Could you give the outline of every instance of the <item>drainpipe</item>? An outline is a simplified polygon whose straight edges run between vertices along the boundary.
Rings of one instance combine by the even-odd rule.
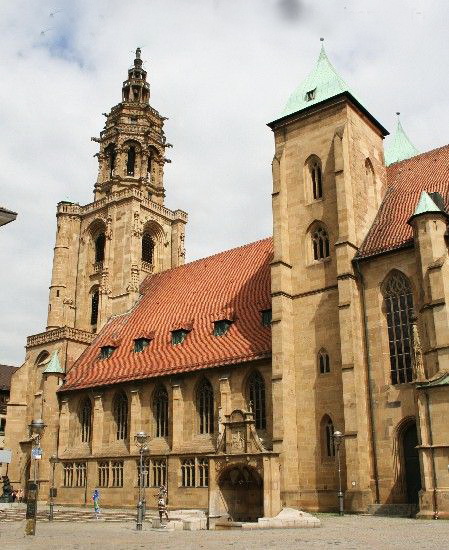
[[[369,415],[369,421],[371,441],[371,450],[373,458],[373,471],[375,486],[375,503],[379,505],[380,501],[379,481],[378,472],[378,462],[376,440],[376,434],[374,420],[374,407],[372,395],[372,378],[370,354],[367,319],[365,297],[365,284],[358,260],[354,259],[353,263],[360,281],[362,304],[362,313],[364,329],[365,351],[365,356],[367,368],[368,383]]]
[[[430,409],[430,404],[428,390],[425,390],[426,403],[427,423],[429,434],[431,454],[432,460],[431,459],[432,467],[433,491],[433,507],[434,519],[439,519],[439,515],[437,495],[437,483],[435,461],[435,453],[433,445],[433,436],[431,420]]]

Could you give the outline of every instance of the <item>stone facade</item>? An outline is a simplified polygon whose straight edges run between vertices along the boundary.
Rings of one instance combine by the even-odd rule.
[[[391,171],[385,166],[383,144],[385,129],[346,91],[290,114],[270,124],[274,133],[273,184],[273,257],[271,263],[271,357],[212,367],[196,365],[172,375],[162,374],[121,382],[112,375],[108,383],[63,387],[64,372],[78,369],[85,348],[94,349],[93,339],[109,319],[139,306],[139,285],[146,276],[183,265],[185,212],[164,208],[162,174],[166,144],[162,128],[164,118],[148,105],[149,89],[138,53],[123,87],[123,101],[108,114],[105,129],[100,135],[99,172],[94,202],[85,206],[60,202],[49,308],[47,332],[29,337],[25,363],[15,375],[8,410],[8,443],[15,455],[10,468],[12,484],[26,483],[32,440],[27,428],[33,417],[42,417],[47,425],[42,441],[44,454],[39,473],[41,498],[47,497],[51,474],[49,456],[57,456],[55,479],[60,504],[89,504],[93,488],[100,486],[103,506],[133,506],[137,499],[139,451],[133,435],[143,428],[150,436],[145,479],[148,506],[154,504],[154,488],[164,482],[168,487],[170,508],[205,508],[211,516],[245,520],[277,515],[283,506],[321,511],[335,509],[338,484],[334,430],[344,432],[341,454],[345,508],[360,513],[371,505],[416,503],[422,517],[449,517],[449,378],[449,311],[447,214],[443,207],[408,213],[413,238],[368,254],[369,234],[387,219],[385,234],[395,225],[394,212],[385,218],[386,200],[391,194]],[[212,425],[203,433],[198,388],[203,379],[211,385]],[[155,396],[161,387],[167,396],[167,427],[161,431]],[[422,180],[420,191],[437,191],[443,199],[449,197],[449,182],[445,174],[438,188]],[[58,350],[63,373],[41,373],[53,351]],[[152,263],[142,260],[143,235],[150,234],[153,246]],[[251,373],[260,375],[258,404],[254,404],[249,383]],[[92,324],[92,293],[98,290],[98,316]],[[100,234],[106,238],[101,262],[96,256]],[[265,422],[260,421],[260,403],[263,398]],[[126,400],[126,409],[117,408],[118,399]]]

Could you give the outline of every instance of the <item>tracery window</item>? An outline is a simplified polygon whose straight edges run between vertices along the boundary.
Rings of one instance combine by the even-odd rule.
[[[127,439],[128,435],[128,399],[124,393],[119,393],[116,397],[114,403],[114,415],[116,427],[116,440],[123,440]]]
[[[128,150],[127,161],[127,175],[132,176],[134,176],[135,168],[136,155],[136,151],[135,146],[131,145]]]
[[[90,399],[86,398],[82,404],[81,411],[81,442],[90,442],[91,438],[92,418],[92,407]]]
[[[412,350],[411,351],[412,339],[413,299],[411,286],[406,276],[399,272],[394,272],[388,279],[383,286],[383,291],[387,321],[389,342],[390,362],[391,378],[392,384],[397,384],[409,382],[413,379]]]
[[[95,261],[96,263],[101,262],[103,262],[105,257],[105,248],[106,238],[104,233],[102,232],[96,237],[95,242]]]
[[[330,373],[330,361],[329,356],[326,350],[325,349],[321,349],[318,354],[318,365],[320,374]]]
[[[101,487],[108,487],[109,485],[109,461],[100,461],[98,464],[98,486]]]
[[[212,386],[208,380],[204,379],[199,386],[197,396],[197,405],[199,417],[199,430],[200,434],[212,434],[214,431],[214,399]]]
[[[114,487],[123,487],[123,468],[124,462],[121,460],[117,461],[112,461],[112,482],[111,486]]]
[[[321,260],[329,257],[330,255],[329,238],[326,230],[322,226],[318,226],[312,233],[313,257],[314,260]]]
[[[149,233],[145,232],[142,237],[142,255],[141,253],[142,260],[151,264],[153,263],[154,257],[154,243],[153,239]]]
[[[182,460],[181,465],[182,487],[195,487],[195,458],[190,458]]]
[[[334,428],[333,423],[331,419],[328,415],[324,415],[322,422],[322,434],[324,446],[324,453],[326,457],[331,458],[335,456],[335,444],[333,435],[334,433]]]
[[[163,458],[159,459],[152,459],[152,487],[159,487],[162,485],[166,485],[167,481],[167,464],[166,459]]]
[[[265,384],[263,378],[259,372],[255,371],[249,377],[248,381],[250,408],[252,410],[255,422],[255,427],[262,430],[266,429],[266,413],[265,390]]]
[[[198,458],[198,467],[199,479],[198,486],[201,487],[208,487],[209,479],[209,460],[206,458]]]
[[[116,157],[116,152],[115,147],[112,143],[105,148],[105,153],[108,160],[109,176],[110,178],[113,177],[114,173]]]
[[[322,174],[321,161],[316,157],[312,157],[308,164],[309,171],[310,177],[310,181],[312,189],[312,195],[314,200],[321,199],[323,195]]]
[[[99,289],[97,288],[92,292],[91,299],[91,325],[96,325],[98,320],[99,306]]]
[[[86,479],[87,481],[86,470],[87,472],[86,462],[78,462],[76,463],[75,464],[75,469],[76,477],[75,486],[78,487],[82,487],[86,486]]]
[[[163,387],[159,387],[155,393],[153,405],[154,412],[156,424],[155,437],[168,437],[168,395],[166,389]]]
[[[73,462],[67,462],[63,464],[64,479],[63,486],[66,487],[72,487],[73,485],[73,477],[74,467]]]

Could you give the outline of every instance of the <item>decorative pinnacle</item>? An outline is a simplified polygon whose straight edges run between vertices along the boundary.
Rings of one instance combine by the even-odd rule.
[[[139,59],[140,59],[141,55],[141,49],[139,46],[136,50],[136,58]]]
[[[322,36],[320,39],[321,42],[324,42],[324,38]]]

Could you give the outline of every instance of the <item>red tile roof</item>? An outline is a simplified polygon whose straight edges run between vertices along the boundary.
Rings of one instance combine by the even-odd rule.
[[[261,310],[271,308],[270,283],[270,262],[272,258],[272,239],[269,238],[190,263],[146,278],[141,286],[142,298],[130,312],[111,319],[101,331],[95,341],[86,349],[67,374],[62,391],[110,384],[245,362],[271,356],[271,329],[263,326],[261,320]],[[213,321],[224,318],[234,321],[226,334],[219,337],[213,335]],[[171,331],[180,328],[191,328],[183,344],[171,345]],[[133,352],[134,338],[154,336],[149,345],[141,352]],[[116,345],[117,349],[109,359],[98,359],[101,346]]]
[[[358,257],[365,257],[400,248],[412,242],[413,238],[412,227],[406,223],[414,211],[422,191],[438,192],[442,195],[447,210],[449,199],[449,145],[445,146],[391,165],[387,169],[387,192],[374,222],[367,236],[358,253]]]

